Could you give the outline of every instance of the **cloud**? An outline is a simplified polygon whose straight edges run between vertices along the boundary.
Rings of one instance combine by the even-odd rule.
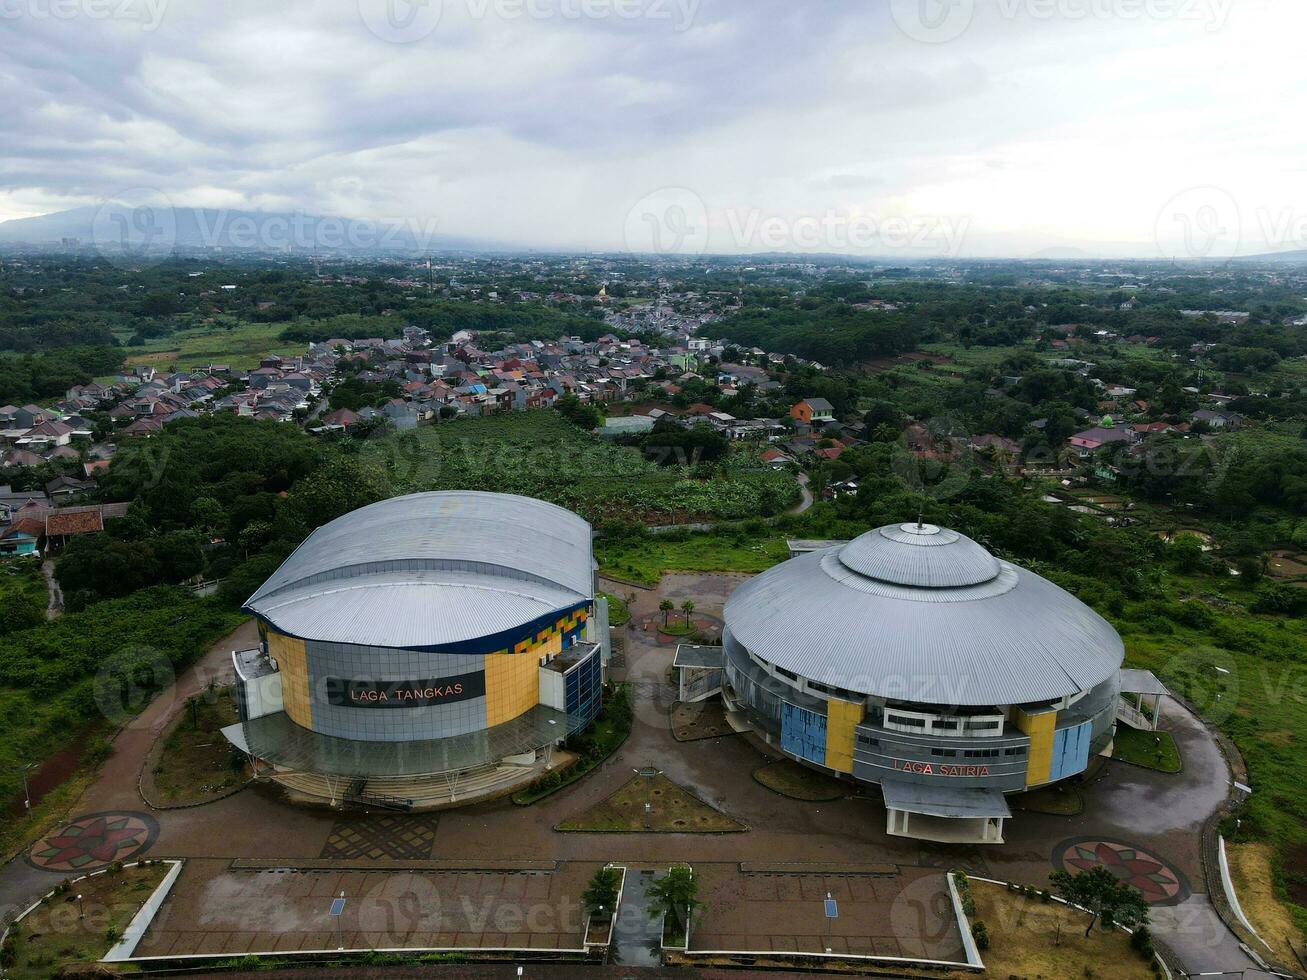
[[[1185,188],[1216,184],[1238,197],[1248,213],[1303,208],[1296,110],[1307,93],[1293,45],[1307,23],[1303,7],[1256,0],[1193,0],[1212,18],[1129,17],[1109,0],[978,3],[963,33],[944,44],[914,39],[883,4],[822,0],[432,0],[426,8],[394,8],[433,19],[412,43],[393,43],[376,30],[378,7],[279,0],[167,3],[154,30],[145,17],[107,19],[89,14],[97,0],[73,0],[74,17],[36,16],[45,0],[0,0],[0,139],[0,218],[98,202],[130,187],[155,187],[179,203],[344,214],[352,217],[437,219],[446,234],[551,247],[618,248],[631,206],[661,188],[686,188],[702,200],[713,228],[740,226],[750,215],[793,224],[833,214],[845,221],[896,216],[967,224],[966,249],[1039,249],[1053,244],[1115,242],[1149,250],[1158,213]],[[147,0],[118,0],[107,6],[148,13]]]

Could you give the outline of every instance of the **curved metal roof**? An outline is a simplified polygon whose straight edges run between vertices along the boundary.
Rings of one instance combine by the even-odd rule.
[[[993,580],[1000,572],[999,562],[977,543],[955,531],[925,524],[905,524],[882,527],[861,536],[839,549],[839,561],[853,571],[876,580],[905,586],[936,587],[974,585]]]
[[[1116,674],[1123,660],[1123,642],[1110,624],[1082,602],[1041,576],[993,557],[974,541],[948,529],[899,525],[874,530],[843,546],[793,558],[746,582],[728,600],[725,610],[726,630],[753,654],[781,668],[828,685],[898,700],[969,706],[1020,704],[1048,701],[1089,690]]]
[[[290,635],[327,641],[405,648],[432,648],[499,633],[593,598],[593,565],[590,524],[565,509],[532,498],[503,494],[458,491],[427,493],[388,499],[338,518],[314,531],[244,605],[246,609]]]

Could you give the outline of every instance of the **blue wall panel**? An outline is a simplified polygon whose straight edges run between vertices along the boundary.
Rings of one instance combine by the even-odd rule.
[[[787,702],[781,702],[781,746],[783,750],[804,760],[824,765],[826,752],[826,716],[798,707]]]
[[[1050,780],[1058,780],[1082,772],[1087,768],[1092,734],[1092,721],[1070,728],[1055,731],[1050,769]]]

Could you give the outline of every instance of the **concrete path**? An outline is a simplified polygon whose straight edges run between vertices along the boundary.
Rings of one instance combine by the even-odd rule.
[[[41,563],[41,570],[47,584],[48,596],[47,619],[52,620],[61,614],[64,609],[64,600],[61,588],[54,574],[54,562],[46,560]]]
[[[807,473],[800,473],[797,478],[801,491],[802,497],[801,502],[794,507],[790,509],[789,513],[795,515],[802,514],[811,508],[814,502],[814,499],[810,489],[810,481]]]
[[[649,914],[650,902],[649,887],[655,879],[655,873],[628,867],[620,911],[614,929],[612,953],[612,962],[629,967],[658,967],[661,963],[661,919],[651,918]]]

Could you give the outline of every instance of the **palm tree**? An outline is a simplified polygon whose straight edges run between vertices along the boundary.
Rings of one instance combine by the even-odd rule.
[[[669,918],[672,936],[685,936],[694,910],[703,904],[697,899],[698,884],[690,866],[681,865],[670,868],[668,874],[652,883],[649,888],[649,914],[651,918]]]
[[[669,599],[663,599],[659,605],[659,609],[663,614],[664,617],[663,622],[665,628],[667,625],[668,617],[675,607],[674,603]]]
[[[695,604],[692,600],[688,599],[682,603],[681,608],[685,615],[686,627],[689,628],[691,620],[691,614],[694,612]]]

